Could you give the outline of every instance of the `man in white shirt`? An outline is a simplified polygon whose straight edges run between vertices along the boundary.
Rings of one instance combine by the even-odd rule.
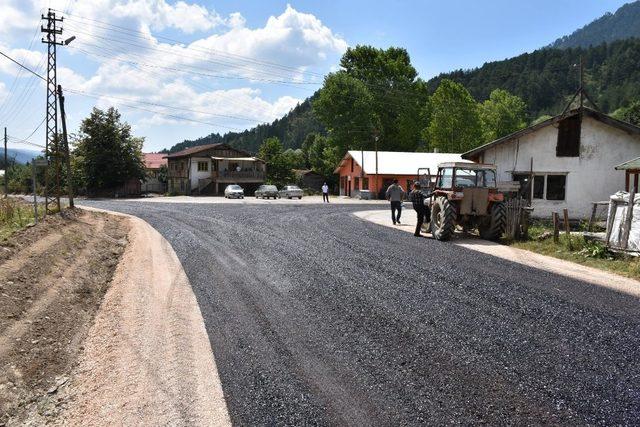
[[[329,203],[329,188],[326,182],[325,182],[322,187],[323,201],[324,202]]]

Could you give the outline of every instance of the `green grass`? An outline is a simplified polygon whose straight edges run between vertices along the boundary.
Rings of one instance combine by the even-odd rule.
[[[0,199],[0,242],[11,236],[13,233],[26,227],[30,224],[34,223],[34,212],[33,205],[18,199],[10,198],[4,199]],[[38,218],[41,219],[44,212],[44,206],[38,206]]]
[[[561,232],[559,243],[553,242],[553,236],[540,240],[540,236],[546,232],[553,232],[553,227],[543,223],[536,223],[529,227],[529,240],[523,241],[509,242],[511,246],[550,256],[588,266],[612,272],[635,279],[640,279],[640,258],[610,252],[602,243],[585,240],[583,236],[572,235],[570,238]]]

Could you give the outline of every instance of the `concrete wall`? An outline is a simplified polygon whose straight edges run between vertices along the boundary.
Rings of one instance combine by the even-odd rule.
[[[532,157],[534,174],[552,173],[566,174],[566,196],[564,201],[557,201],[533,199],[534,217],[549,217],[553,211],[561,213],[563,208],[568,208],[570,216],[576,219],[589,217],[591,210],[591,202],[608,200],[609,196],[619,190],[624,189],[625,181],[624,172],[613,169],[617,165],[640,155],[640,136],[630,134],[589,117],[585,117],[581,129],[581,145],[579,157],[556,157],[557,127],[549,126],[522,137],[518,140],[498,145],[487,150],[481,159],[483,162],[496,164],[498,169],[498,180],[503,181],[511,181],[513,172],[529,173]]]

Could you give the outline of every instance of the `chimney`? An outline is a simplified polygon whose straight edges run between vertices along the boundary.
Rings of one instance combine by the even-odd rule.
[[[439,153],[439,149],[437,148],[433,148],[433,153]]]

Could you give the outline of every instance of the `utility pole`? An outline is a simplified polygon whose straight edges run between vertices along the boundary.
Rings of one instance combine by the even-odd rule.
[[[376,198],[377,200],[380,189],[377,187],[379,187],[378,178],[378,141],[379,137],[377,134],[374,136],[375,146],[374,145],[375,153],[375,183],[376,193],[374,196],[375,200]]]
[[[8,160],[7,135],[7,129],[8,128],[4,127],[4,180],[4,198],[8,198]]]
[[[73,195],[74,194],[72,173],[70,161],[70,153],[68,141],[68,137],[66,123],[66,119],[64,101],[65,100],[62,89],[62,85],[58,85],[58,99],[60,107],[60,113],[62,126],[63,136],[64,153],[65,157],[67,173],[67,184],[69,203],[69,208],[74,208],[74,204]]]
[[[46,106],[45,151],[45,157],[50,166],[53,160],[55,175],[55,187],[52,188],[49,175],[45,168],[45,184],[44,188],[45,208],[45,215],[54,211],[50,206],[54,202],[59,213],[60,210],[60,181],[59,142],[57,124],[57,79],[56,50],[58,45],[62,45],[62,43],[57,41],[57,35],[62,35],[62,28],[57,28],[57,23],[63,21],[63,18],[57,18],[54,11],[49,9],[46,16],[42,14],[41,18],[46,21],[46,27],[41,25],[41,32],[46,34],[46,39],[42,38],[42,42],[47,44],[48,51],[47,54],[47,83]]]
[[[580,90],[579,88],[580,96],[580,107],[581,111],[584,105],[584,68],[583,59],[581,55],[580,57],[579,65],[580,69],[580,79],[579,77],[580,85]]]

